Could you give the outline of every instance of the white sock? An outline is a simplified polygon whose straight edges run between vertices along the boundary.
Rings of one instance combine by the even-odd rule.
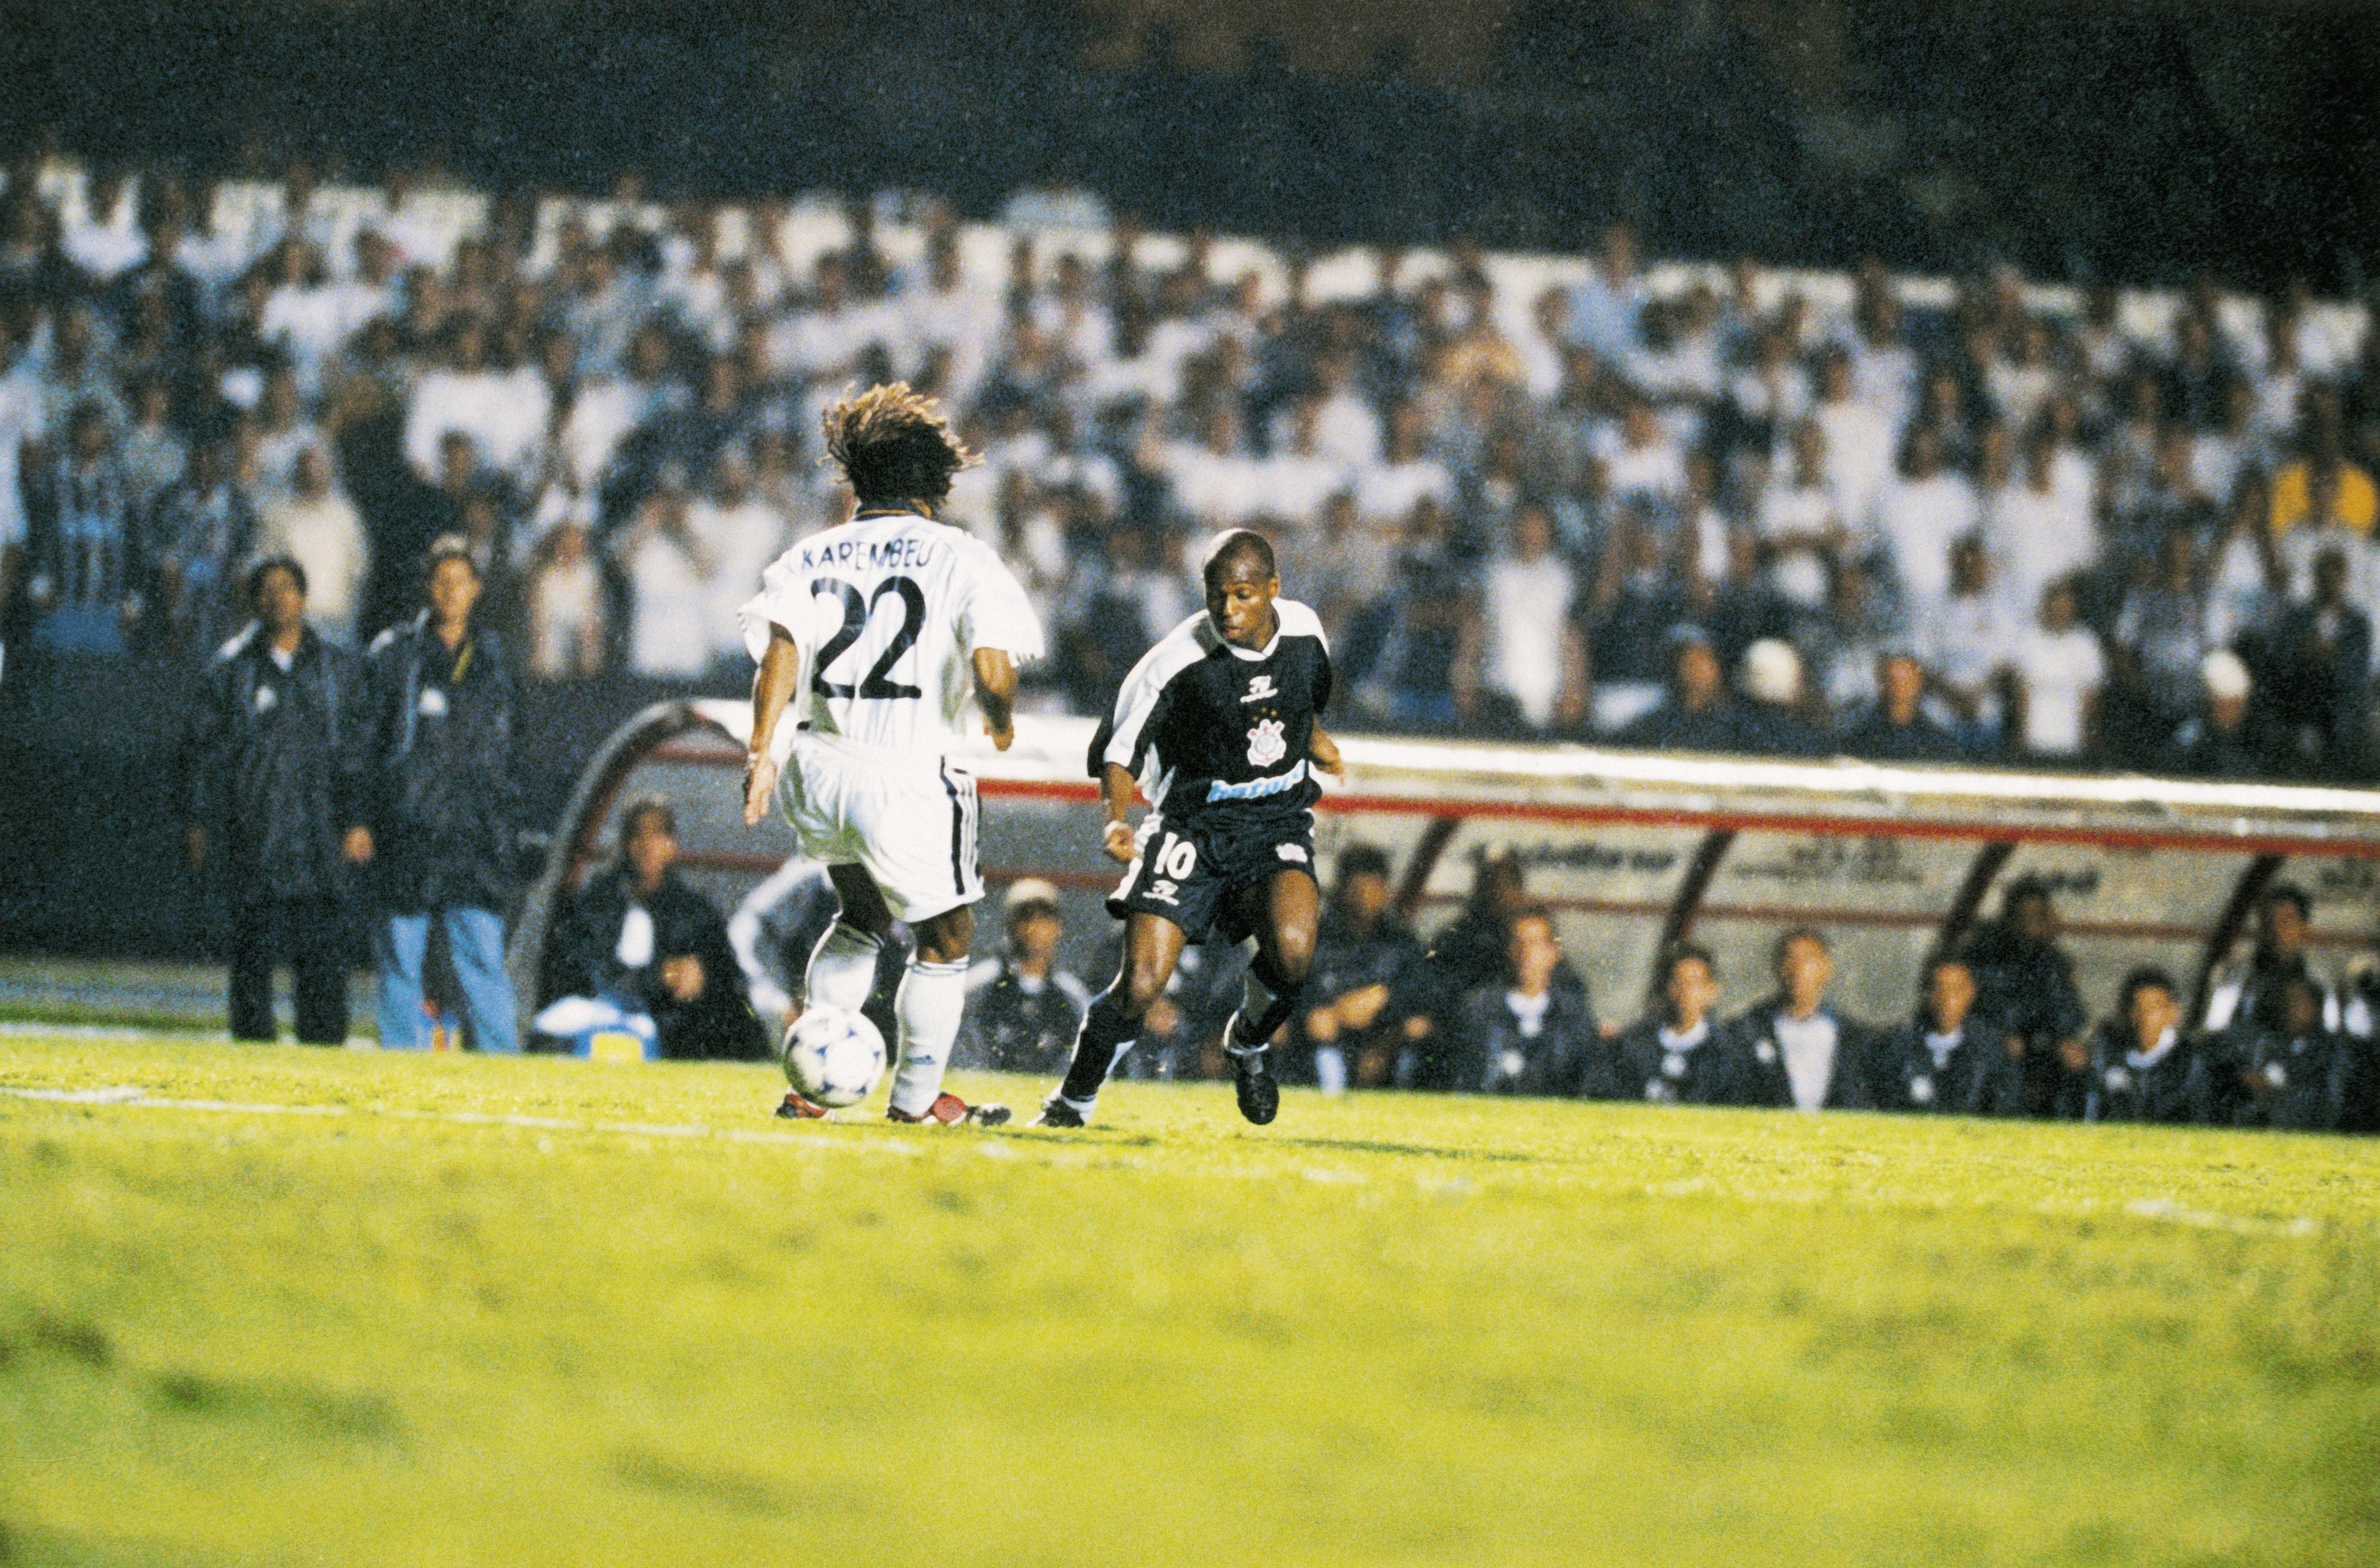
[[[1331,1095],[1344,1093],[1347,1081],[1346,1065],[1343,1053],[1335,1044],[1316,1047],[1315,1061],[1318,1087],[1323,1094]]]
[[[965,1002],[967,962],[964,959],[948,964],[912,958],[894,1001],[899,1038],[899,1062],[890,1099],[891,1108],[909,1116],[922,1115],[939,1096],[948,1060],[959,1031]]]
[[[852,1011],[862,1010],[869,997],[881,944],[880,940],[839,919],[822,935],[810,955],[805,978],[806,1008],[831,1006]]]

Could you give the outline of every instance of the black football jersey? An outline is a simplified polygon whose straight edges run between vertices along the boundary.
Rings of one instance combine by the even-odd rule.
[[[1134,773],[1146,798],[1171,820],[1208,815],[1253,820],[1304,812],[1320,796],[1307,753],[1315,723],[1326,707],[1332,683],[1329,649],[1318,617],[1305,604],[1282,598],[1273,605],[1280,623],[1274,638],[1260,651],[1235,648],[1222,639],[1203,610],[1185,620],[1144,655],[1123,684],[1113,713],[1100,724],[1090,749],[1087,767],[1096,778],[1110,762]]]

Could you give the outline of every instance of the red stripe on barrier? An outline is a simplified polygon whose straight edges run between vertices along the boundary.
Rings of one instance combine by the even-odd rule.
[[[2013,822],[1972,823],[1792,811],[1770,813],[1690,809],[1666,807],[1588,806],[1332,793],[1318,803],[1321,811],[1356,815],[1455,815],[1509,821],[1537,821],[1575,825],[1620,825],[1978,842],[1995,839],[2117,848],[2180,849],[2231,855],[2274,854],[2325,857],[2380,857],[2380,841],[2351,841],[2176,829],[2093,828]],[[981,794],[1009,798],[1095,805],[1100,797],[1095,783],[984,778],[978,779]],[[742,752],[709,746],[671,741],[650,753],[650,760],[742,769]]]

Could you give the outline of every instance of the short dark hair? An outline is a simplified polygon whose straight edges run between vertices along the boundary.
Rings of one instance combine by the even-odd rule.
[[[2032,899],[2051,900],[2052,894],[2050,884],[2043,878],[2030,873],[2018,878],[2009,884],[2003,893],[2002,908],[2004,916],[2012,916],[2021,905]]]
[[[1366,842],[1357,842],[1348,845],[1339,853],[1335,866],[1336,875],[1342,880],[1358,875],[1376,875],[1385,878],[1390,874],[1391,868],[1389,855],[1378,846]]]
[[[2162,990],[2170,997],[2180,1000],[2180,990],[2171,973],[2161,966],[2144,966],[2133,969],[2126,976],[2119,992],[2119,1015],[2129,1018],[2140,991],[2151,989]]]
[[[1823,933],[1815,928],[1804,925],[1790,929],[1777,938],[1772,947],[1770,966],[1773,970],[1781,965],[1789,948],[1794,942],[1806,939],[1816,943],[1822,951],[1831,954],[1831,946]]]
[[[939,503],[948,495],[953,475],[977,460],[952,432],[935,399],[913,391],[905,382],[892,382],[838,400],[823,416],[826,448],[864,506],[917,502]]]
[[[1278,576],[1275,554],[1268,540],[1261,534],[1251,529],[1235,528],[1223,532],[1211,543],[1202,562],[1201,572],[1202,584],[1211,584],[1232,565],[1244,559],[1253,559],[1268,579]]]
[[[1655,985],[1657,990],[1666,986],[1673,977],[1678,965],[1687,961],[1699,961],[1716,977],[1718,969],[1714,956],[1708,947],[1688,941],[1680,941],[1671,943],[1661,952],[1655,966]]]
[[[2269,887],[2259,901],[2260,906],[2268,906],[2280,903],[2292,904],[2301,918],[2311,918],[2312,906],[2310,896],[2300,885],[2287,882],[2277,882]]]
[[[247,602],[253,608],[267,575],[276,570],[288,573],[302,596],[310,590],[304,567],[295,558],[285,553],[277,553],[258,559],[248,569],[244,578],[244,592]]]
[[[662,831],[674,837],[677,832],[677,821],[674,806],[668,798],[657,793],[647,793],[633,798],[623,809],[618,820],[618,838],[623,850],[637,833],[643,820],[649,817],[659,817]]]

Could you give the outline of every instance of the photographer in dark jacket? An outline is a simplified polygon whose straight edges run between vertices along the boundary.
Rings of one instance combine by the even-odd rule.
[[[619,819],[620,863],[592,877],[574,901],[558,944],[556,978],[571,993],[607,998],[652,1018],[662,1055],[672,1058],[760,1059],[768,1054],[769,1034],[754,1015],[724,921],[714,906],[674,870],[680,849],[674,809],[665,799],[653,795],[632,802]]]
[[[1815,1111],[1873,1108],[1868,1075],[1870,1031],[1864,1025],[1840,1015],[1824,996],[1835,972],[1830,949],[1821,933],[1803,927],[1786,933],[1776,945],[1773,966],[1779,986],[1777,993],[1748,1010],[1732,1024],[1742,1086],[1738,1103]]]
[[[1333,894],[1318,923],[1316,955],[1299,1033],[1311,1050],[1316,1080],[1328,1092],[1390,1083],[1399,1058],[1428,1034],[1427,987],[1418,982],[1423,949],[1395,910],[1389,858],[1378,846],[1356,842],[1337,855]]]
[[[2090,1069],[2080,1114],[2084,1121],[2210,1124],[2219,1122],[2220,1094],[2214,1057],[2199,1042],[2182,1032],[2183,1010],[2173,978],[2161,968],[2143,967],[2129,975],[2120,992],[2119,1015],[2104,1024],[2093,1039]]]
[[[298,1039],[305,1043],[339,1044],[347,1039],[346,930],[342,904],[348,865],[369,856],[357,768],[358,679],[352,656],[317,635],[305,622],[306,577],[297,561],[274,556],[258,563],[246,576],[247,598],[258,618],[212,658],[200,685],[184,764],[187,855],[194,870],[213,856],[222,865],[232,905],[229,1003],[231,1036],[243,1041],[273,1039],[273,972],[277,961],[292,970]]]
[[[1614,1099],[1643,1099],[1655,1103],[1727,1104],[1739,1096],[1740,1062],[1731,1033],[1717,1015],[1721,991],[1711,952],[1694,943],[1678,942],[1665,951],[1658,966],[1658,1009],[1632,1026],[1615,1042],[1609,1089]]]
[[[1986,1109],[1994,1089],[2015,1070],[2006,1047],[2007,1034],[1973,1010],[1978,986],[1966,961],[1953,954],[1937,953],[1925,965],[1919,1009],[1912,1020],[1887,1032],[1876,1043],[1874,1095],[1878,1106],[1921,1112],[1974,1114]]]
[[[1541,906],[1524,906],[1509,920],[1505,975],[1472,993],[1462,1045],[1464,1066],[1461,1087],[1494,1093],[1609,1096],[1609,1049],[1591,1007],[1585,988],[1565,966],[1551,914]]]
[[[421,979],[431,915],[440,915],[478,1050],[507,1053],[519,1051],[515,1001],[504,967],[501,910],[511,893],[517,805],[511,755],[516,718],[516,689],[497,641],[472,618],[482,587],[465,540],[449,536],[431,545],[423,573],[428,608],[410,624],[383,632],[368,653],[369,720],[364,735],[370,831],[366,852],[376,865],[382,918],[375,936],[380,971],[378,1015],[383,1049],[424,1049],[431,1042]]]
[[[2006,1030],[2012,1066],[1996,1074],[1982,1111],[1993,1114],[2070,1117],[2078,1114],[2089,1066],[2088,1014],[2073,978],[2073,962],[2057,944],[2058,921],[2046,882],[2022,876],[2007,888],[2000,919],[1984,925],[1968,943],[1964,954],[1978,986],[1977,1010]]]
[[[1046,1073],[1064,1070],[1071,1056],[1075,1036],[1091,999],[1082,980],[1061,965],[1058,954],[1063,935],[1062,913],[1057,888],[1039,878],[1023,878],[1010,885],[1004,904],[1006,940],[1000,956],[978,963],[968,973],[962,1041],[969,1065],[995,1071]]]
[[[2229,1035],[2216,1077],[2228,1101],[2228,1119],[2234,1125],[2301,1131],[2337,1132],[2344,1124],[2355,1063],[2351,1041],[2325,1024],[2325,1004],[2330,998],[2321,980],[2301,972],[2279,981],[2263,1017],[2245,1021]]]

